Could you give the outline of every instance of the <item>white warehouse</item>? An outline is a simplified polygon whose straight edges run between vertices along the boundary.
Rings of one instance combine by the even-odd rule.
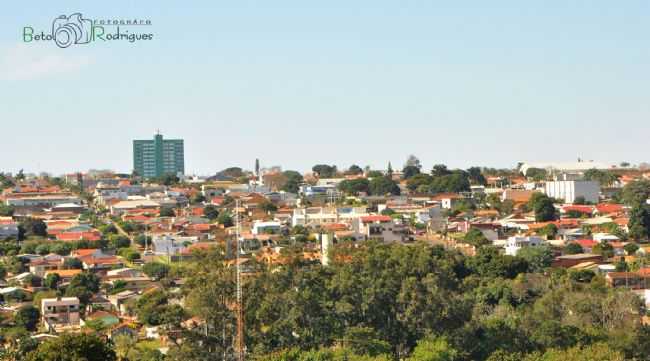
[[[559,199],[563,199],[566,203],[574,203],[577,197],[584,197],[585,201],[593,203],[597,203],[599,199],[600,186],[598,182],[594,181],[550,181],[545,183],[545,192],[547,196]]]

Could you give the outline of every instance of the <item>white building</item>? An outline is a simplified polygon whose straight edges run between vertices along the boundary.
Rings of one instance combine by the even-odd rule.
[[[577,197],[584,197],[585,201],[593,203],[597,203],[599,199],[600,186],[598,182],[594,181],[551,181],[546,182],[544,190],[546,195],[550,197],[564,200],[567,203],[574,203]]]
[[[292,223],[293,226],[300,225],[319,225],[335,223],[345,223],[350,224],[360,217],[367,216],[368,214],[365,207],[310,207],[306,208],[297,208],[293,210]]]
[[[260,221],[256,220],[253,225],[252,230],[252,234],[256,235],[268,233],[273,234],[279,234],[281,230],[282,226],[280,222],[276,221]]]
[[[161,235],[154,237],[152,241],[154,253],[158,255],[175,255],[186,249],[188,245],[198,242],[198,237],[188,237],[172,235]]]
[[[79,327],[80,323],[80,300],[76,297],[57,298],[41,299],[41,309],[43,325],[49,330],[56,331],[69,328]]]
[[[519,250],[525,247],[534,247],[539,246],[544,244],[546,242],[541,237],[531,236],[510,236],[505,243],[505,254],[507,255],[516,256]]]

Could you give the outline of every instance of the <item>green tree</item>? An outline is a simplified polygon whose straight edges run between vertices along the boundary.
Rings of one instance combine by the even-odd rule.
[[[23,327],[29,331],[35,331],[39,321],[40,313],[38,309],[32,305],[28,305],[21,308],[17,311],[14,320],[17,325]]]
[[[635,243],[629,243],[624,246],[624,248],[625,252],[629,255],[634,255],[639,250],[639,246]]]
[[[472,245],[478,248],[484,246],[491,244],[491,243],[486,237],[479,229],[475,228],[471,228],[464,236],[464,242]]]
[[[625,185],[621,193],[621,197],[624,203],[630,206],[636,206],[640,205],[645,204],[647,199],[650,198],[650,180],[638,180],[636,181],[630,182]]]
[[[346,174],[351,175],[356,175],[363,174],[364,171],[363,170],[360,166],[354,164],[350,166],[346,172]]]
[[[592,250],[593,253],[601,255],[606,259],[610,258],[614,256],[614,252],[613,247],[612,245],[605,241],[601,241],[601,242],[594,246]]]
[[[485,185],[488,183],[483,175],[480,167],[471,167],[467,169],[468,177],[471,183],[481,185]]]
[[[171,267],[163,263],[155,262],[149,262],[142,267],[142,271],[148,276],[156,280],[157,281],[168,276]]]
[[[208,205],[204,207],[204,212],[203,212],[205,216],[206,217],[211,220],[215,220],[219,216],[219,212],[216,206],[212,205]]]
[[[553,223],[549,223],[543,227],[538,231],[538,234],[542,236],[546,236],[547,239],[554,239],[557,235],[558,231],[558,227]]]
[[[405,179],[409,179],[416,175],[420,174],[420,168],[416,166],[412,165],[406,165],[402,170],[404,180]]]
[[[396,182],[391,179],[387,177],[377,177],[379,178],[374,178],[369,182],[369,186],[368,190],[371,195],[387,195],[385,194],[400,195],[400,189]]]
[[[606,170],[600,170],[593,168],[584,172],[584,179],[587,180],[596,181],[600,183],[601,187],[606,187],[611,185],[618,180],[618,175]]]
[[[5,217],[12,217],[15,211],[15,207],[10,205],[0,204],[0,216]]]
[[[337,167],[334,165],[318,164],[312,167],[312,171],[317,174],[319,178],[331,178],[335,177],[337,172]]]
[[[43,286],[53,290],[57,289],[58,285],[60,281],[60,277],[58,273],[49,273],[45,278],[43,282]]]
[[[66,288],[65,295],[71,297],[78,297],[82,304],[87,304],[94,294],[99,291],[100,280],[98,276],[92,273],[87,272],[83,272],[74,276],[71,280],[69,284]]]
[[[571,242],[566,245],[563,250],[563,254],[567,255],[578,254],[585,252],[580,244],[573,242]]]
[[[303,182],[303,176],[297,171],[288,170],[283,172],[283,174],[286,178],[286,182],[281,189],[287,192],[294,193],[298,193],[300,184]]]
[[[357,178],[359,179],[345,180],[340,182],[338,186],[339,190],[347,194],[352,195],[356,195],[361,192],[367,193],[369,190],[370,183],[367,179],[363,178]]]
[[[419,341],[411,356],[406,361],[455,361],[461,359],[459,351],[454,348],[445,338],[438,337],[433,339],[423,339]]]
[[[225,212],[221,212],[218,217],[217,220],[218,223],[224,225],[224,227],[232,227],[234,224],[232,216],[229,213]]]
[[[27,354],[26,361],[115,361],[116,357],[115,353],[108,344],[95,335],[89,334],[74,334],[64,333],[57,338],[48,340],[40,344],[36,350]]]
[[[647,239],[650,234],[650,206],[643,204],[635,204],[632,208],[630,212],[629,220],[628,224],[629,234],[630,237],[636,240],[642,240]]]
[[[528,263],[530,272],[542,272],[551,265],[554,258],[554,254],[550,247],[543,245],[544,246],[532,247],[525,247],[521,249],[517,252],[517,256],[525,260]]]
[[[26,237],[34,236],[47,237],[47,225],[43,221],[39,219],[28,218],[23,220],[19,225],[21,233],[23,233],[18,237],[22,239]]]
[[[556,211],[551,198],[540,192],[535,192],[531,197],[528,203],[528,208],[534,212],[536,221],[541,222],[551,221],[556,219]]]
[[[160,210],[160,217],[175,217],[176,215],[174,209],[169,207],[162,207]]]

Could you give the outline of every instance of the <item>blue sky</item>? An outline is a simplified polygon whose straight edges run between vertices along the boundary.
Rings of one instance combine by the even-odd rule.
[[[58,173],[97,168],[131,171],[131,140],[152,137],[157,128],[169,138],[185,138],[187,173],[209,174],[233,164],[252,168],[256,157],[266,166],[281,165],[286,169],[308,170],[315,163],[385,167],[390,160],[395,168],[401,166],[409,154],[417,155],[427,169],[437,162],[460,168],[475,165],[511,167],[518,161],[572,161],[579,157],[606,162],[649,161],[645,147],[650,129],[650,51],[648,46],[650,2],[644,1],[321,1],[239,1],[114,1],[91,4],[87,1],[49,1],[5,4],[0,19],[0,120],[2,127],[0,171],[46,171]],[[151,19],[153,24],[145,30],[154,34],[153,41],[96,43],[60,49],[52,42],[22,43],[23,26],[47,30],[56,16],[80,11],[87,18]]]

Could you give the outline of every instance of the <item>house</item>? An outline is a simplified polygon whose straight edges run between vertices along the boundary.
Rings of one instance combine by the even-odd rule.
[[[177,254],[181,252],[187,247],[192,244],[198,242],[198,237],[189,237],[176,235],[165,234],[161,235],[157,235],[153,238],[152,242],[153,248],[154,253],[158,255],[173,255]]]
[[[139,298],[139,294],[133,291],[127,290],[115,294],[107,296],[111,304],[114,308],[116,310],[121,314],[127,314],[126,303],[130,300]]]
[[[534,190],[511,189],[507,189],[502,193],[501,200],[503,202],[509,200],[516,204],[527,203],[536,191]]]
[[[380,215],[372,215],[368,216],[360,217],[355,227],[357,232],[363,235],[364,239],[372,239],[384,242],[402,242],[412,240],[412,237],[410,237],[408,227],[401,225],[395,224],[393,220],[390,216]]]
[[[600,242],[590,239],[579,239],[572,242],[579,244],[582,248],[584,253],[592,253],[593,249]]]
[[[582,254],[564,255],[556,257],[552,263],[552,267],[556,267],[569,268],[578,264],[585,262],[592,262],[600,264],[604,261],[602,255],[592,254],[586,254],[584,253]]]
[[[510,236],[507,240],[505,244],[505,254],[507,255],[516,256],[519,251],[523,248],[530,247],[535,247],[543,245],[545,242],[543,238],[535,236]]]
[[[82,263],[84,269],[95,272],[98,271],[103,271],[111,269],[123,267],[124,263],[121,259],[113,255],[104,254],[101,249],[77,249],[72,252],[71,256],[80,260]]]
[[[431,200],[440,202],[442,209],[451,209],[456,204],[466,198],[460,194],[454,193],[440,193],[431,198],[433,199]]]
[[[6,239],[10,237],[18,239],[19,231],[18,224],[11,219],[11,217],[0,217],[0,240]]]
[[[260,221],[254,221],[252,229],[252,235],[267,234],[279,234],[282,228],[281,222],[275,221],[266,221],[268,222]]]
[[[80,326],[80,300],[76,297],[60,297],[56,298],[41,299],[41,307],[42,321],[45,328],[51,332],[57,332],[70,329],[71,328],[76,328]]]
[[[78,269],[68,269],[64,270],[62,269],[59,269],[55,270],[50,270],[45,272],[44,277],[46,277],[50,275],[51,274],[58,274],[60,279],[61,284],[62,283],[68,283],[75,276],[83,272],[82,270]]]
[[[650,276],[644,273],[632,272],[608,272],[605,277],[606,283],[611,287],[623,287],[633,289],[648,289],[650,286]]]

